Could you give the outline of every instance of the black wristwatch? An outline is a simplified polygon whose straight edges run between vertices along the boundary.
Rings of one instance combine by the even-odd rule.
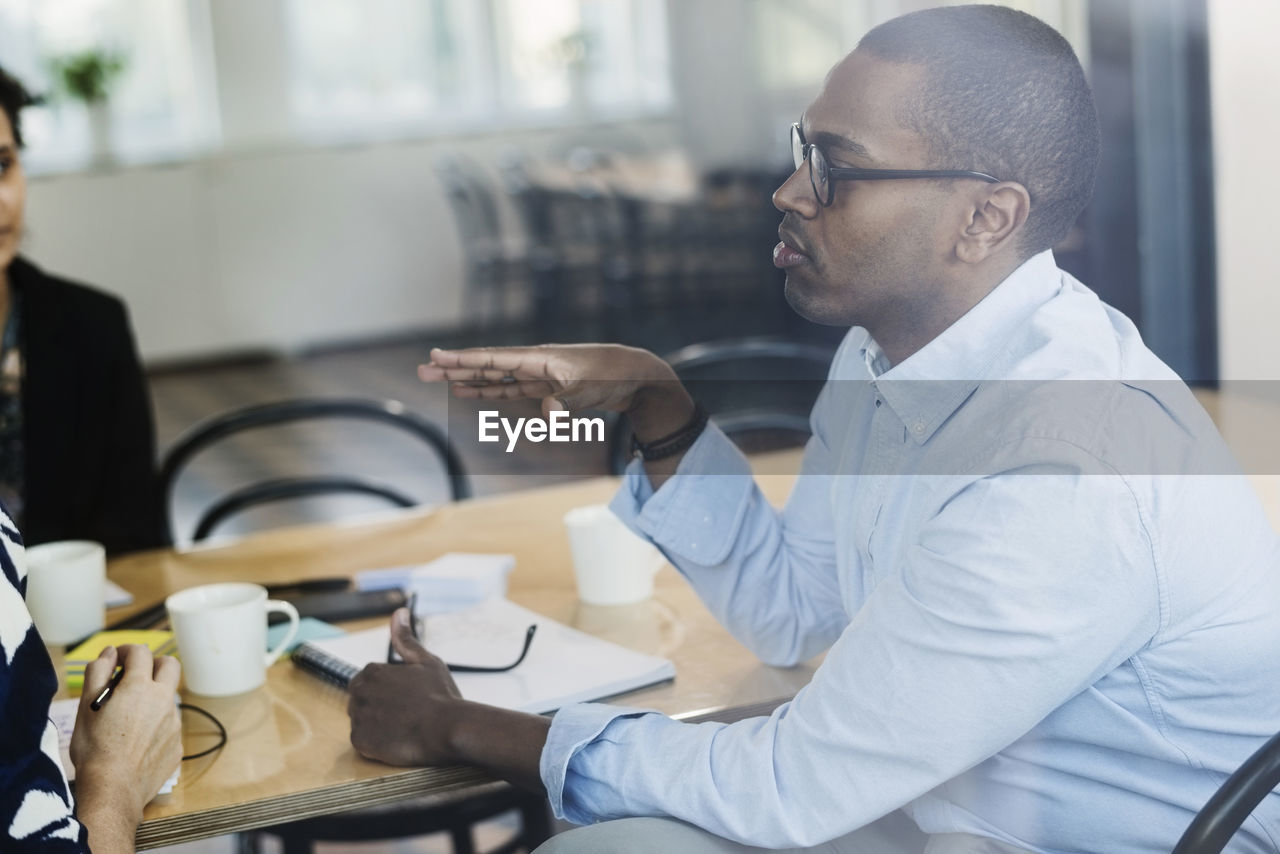
[[[694,412],[689,422],[678,430],[668,435],[647,443],[640,442],[633,433],[631,446],[632,454],[646,461],[658,460],[679,454],[691,447],[706,427],[709,417],[704,407],[696,401]]]

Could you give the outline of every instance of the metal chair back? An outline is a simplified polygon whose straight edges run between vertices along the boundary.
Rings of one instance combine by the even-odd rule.
[[[190,427],[165,453],[161,466],[160,479],[165,511],[165,520],[170,540],[174,541],[173,508],[176,483],[183,470],[198,453],[212,445],[244,431],[303,421],[337,419],[355,419],[378,422],[397,428],[420,440],[443,462],[453,500],[471,496],[470,484],[460,460],[443,430],[397,401],[350,398],[301,398],[247,406],[219,414]],[[194,530],[193,541],[203,540],[223,520],[258,505],[320,495],[359,494],[379,497],[396,506],[406,507],[420,503],[396,488],[363,477],[327,474],[269,479],[237,489],[208,507],[200,516]]]
[[[1227,779],[1195,817],[1171,854],[1219,854],[1257,806],[1280,785],[1280,734],[1277,734],[1251,756]]]

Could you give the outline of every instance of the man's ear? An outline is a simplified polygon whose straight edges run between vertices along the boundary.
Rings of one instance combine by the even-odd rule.
[[[1021,230],[1030,213],[1030,198],[1025,186],[1015,182],[1002,182],[994,185],[988,185],[978,194],[968,212],[964,230],[956,246],[957,257],[965,263],[978,264],[1004,247],[1010,245]]]

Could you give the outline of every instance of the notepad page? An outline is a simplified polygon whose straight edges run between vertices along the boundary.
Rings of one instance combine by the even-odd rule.
[[[515,669],[504,673],[458,673],[453,676],[465,699],[511,709],[536,713],[550,712],[570,703],[596,700],[673,678],[676,672],[670,660],[634,651],[576,630],[503,599],[495,599],[465,611],[427,617],[423,636],[424,646],[450,664],[478,666],[503,666],[517,659],[528,626],[535,623],[539,627],[525,660]],[[307,644],[326,653],[359,666],[385,660],[390,631],[383,627]]]

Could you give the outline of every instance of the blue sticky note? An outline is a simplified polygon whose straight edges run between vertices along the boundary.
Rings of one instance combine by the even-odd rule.
[[[299,645],[308,641],[334,637],[346,634],[343,630],[333,625],[311,617],[305,617],[300,620],[298,634],[284,652],[290,653]],[[268,628],[267,639],[267,649],[273,649],[283,639],[289,628],[289,622],[283,622]]]

